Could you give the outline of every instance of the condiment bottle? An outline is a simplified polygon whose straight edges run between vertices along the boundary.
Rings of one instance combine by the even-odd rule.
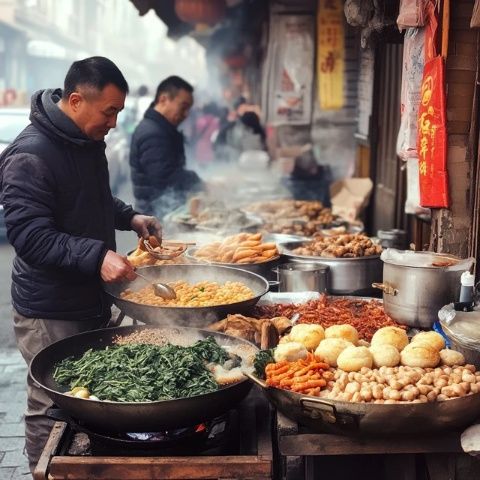
[[[464,271],[461,276],[461,286],[459,302],[464,303],[473,303],[473,292],[474,286],[475,276],[468,271]]]

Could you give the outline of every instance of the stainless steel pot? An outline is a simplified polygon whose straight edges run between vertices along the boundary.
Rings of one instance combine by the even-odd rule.
[[[381,282],[382,276],[382,263],[379,256],[372,256],[352,258],[335,258],[308,256],[298,255],[292,252],[294,249],[302,246],[309,242],[289,242],[280,244],[279,248],[283,258],[287,261],[293,262],[310,263],[317,263],[329,266],[329,293],[336,295],[374,296],[378,293],[371,285],[375,282]]]
[[[290,292],[313,291],[323,293],[328,291],[328,274],[329,268],[327,265],[323,265],[316,263],[308,263],[291,262],[279,265],[276,269],[279,284],[278,287],[279,292]]]
[[[463,428],[469,425],[478,417],[480,410],[480,393],[469,395],[451,400],[426,403],[401,403],[392,405],[335,401],[312,396],[307,396],[278,388],[267,386],[265,382],[251,375],[247,376],[261,387],[268,400],[286,416],[317,431],[347,435],[383,435],[388,436],[409,433],[427,433],[455,428]]]
[[[183,280],[192,283],[203,281],[213,281],[221,283],[228,281],[242,282],[254,292],[253,298],[239,302],[208,307],[164,307],[140,304],[121,298],[121,293],[127,289],[138,290],[148,284],[139,277],[132,282],[124,282],[104,284],[105,291],[111,295],[116,306],[126,315],[134,319],[148,324],[202,327],[221,319],[230,313],[243,313],[248,314],[250,310],[269,289],[269,285],[266,279],[254,273],[239,269],[220,266],[190,265],[163,265],[161,266],[151,266],[138,268],[142,274],[153,282],[170,282]]]
[[[383,291],[384,308],[386,313],[399,323],[425,329],[430,329],[437,319],[439,309],[446,304],[457,301],[460,290],[460,278],[464,269],[452,270],[447,267],[424,267],[400,265],[387,260],[383,263],[383,283],[374,285]],[[437,256],[442,259],[449,258],[456,261],[461,260],[457,257],[429,252],[415,252],[416,255],[422,255]]]

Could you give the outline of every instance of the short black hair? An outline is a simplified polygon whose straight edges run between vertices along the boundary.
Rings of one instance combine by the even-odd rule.
[[[160,83],[157,88],[154,103],[157,103],[161,95],[166,93],[170,98],[174,98],[178,94],[179,90],[185,90],[193,94],[194,89],[192,85],[185,80],[180,77],[176,76],[169,76]]]
[[[74,62],[69,69],[66,75],[64,82],[63,98],[68,99],[71,94],[81,85],[92,87],[99,91],[103,90],[108,84],[113,84],[120,90],[127,94],[129,90],[128,83],[119,69],[112,61],[107,58],[99,56],[95,56]]]

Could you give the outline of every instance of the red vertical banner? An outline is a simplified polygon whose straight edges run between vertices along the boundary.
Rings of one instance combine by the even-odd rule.
[[[444,59],[440,56],[436,56],[425,64],[421,90],[421,100],[419,108],[417,146],[419,158],[420,202],[421,207],[438,208],[449,208],[447,164],[446,102],[445,93],[445,70]]]

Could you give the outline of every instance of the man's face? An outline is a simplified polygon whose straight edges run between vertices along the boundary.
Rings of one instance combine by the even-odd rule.
[[[159,105],[163,114],[171,124],[177,127],[179,125],[186,119],[193,104],[193,94],[181,88],[176,95],[172,98],[167,94],[160,95],[159,101]]]
[[[112,84],[108,84],[100,91],[90,88],[81,88],[70,95],[69,102],[74,122],[90,139],[99,141],[104,139],[110,129],[115,128],[118,114],[124,107],[124,102],[127,95]]]

